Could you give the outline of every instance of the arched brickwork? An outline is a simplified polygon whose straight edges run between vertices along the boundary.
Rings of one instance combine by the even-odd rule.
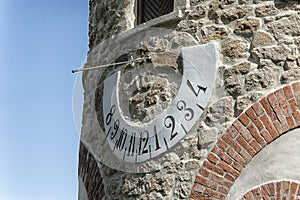
[[[88,198],[90,200],[98,199],[102,199],[103,196],[104,198],[104,189],[101,175],[96,161],[92,154],[87,149],[82,142],[80,142],[79,159],[79,164],[78,173],[79,175],[82,179],[84,183],[87,192]]]
[[[263,149],[267,145],[283,134],[291,130],[300,126],[300,82],[296,82],[271,93],[254,104],[238,117],[224,134],[223,134],[207,157],[199,171],[194,183],[190,197],[193,199],[209,200],[207,199],[225,199],[230,189],[242,171],[255,155]]]
[[[300,192],[299,183],[290,181],[283,181],[279,182],[273,182],[263,185],[262,185],[247,192],[241,199],[242,200],[255,200],[259,199],[266,200],[270,199],[275,200],[287,200],[285,199],[292,200],[299,200],[300,198]]]

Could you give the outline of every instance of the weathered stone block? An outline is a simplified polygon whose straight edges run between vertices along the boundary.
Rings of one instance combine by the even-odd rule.
[[[205,120],[205,122],[208,126],[213,127],[213,126],[222,124],[232,119],[234,115],[234,106],[235,102],[233,98],[234,97],[228,96],[230,97],[225,97],[221,99],[209,106],[207,116]]]
[[[260,20],[255,18],[246,18],[248,19],[243,19],[238,21],[235,27],[234,33],[236,33],[238,35],[250,36],[254,34],[252,33],[257,30],[260,26]]]
[[[243,62],[238,64],[237,64],[232,67],[229,68],[225,70],[224,75],[225,78],[229,76],[240,74],[244,75],[245,74],[249,73],[251,68],[251,63],[249,62]]]
[[[277,63],[281,61],[285,61],[287,57],[290,53],[290,49],[282,45],[278,46],[272,47],[262,47],[256,48],[252,50],[252,57],[258,61],[258,63],[260,59],[268,59],[272,60],[275,63]]]
[[[206,13],[206,12],[208,9],[209,8],[205,5],[197,5],[199,6],[195,6],[192,11],[192,12],[188,14],[188,19],[191,20],[198,20],[205,17]]]
[[[267,67],[263,67],[262,69],[258,69],[251,72],[246,76],[246,89],[247,91],[251,91],[264,88],[271,88],[276,82],[276,75],[271,69]]]
[[[254,35],[251,45],[253,47],[265,46],[273,44],[275,41],[273,37],[268,33],[264,31],[257,31]]]
[[[242,112],[254,102],[258,100],[258,99],[262,97],[263,94],[259,92],[250,92],[250,93],[243,96],[241,96],[237,97],[237,105],[236,107],[239,112]]]
[[[253,3],[257,4],[260,3],[268,1],[274,1],[272,0],[253,0]]]
[[[293,15],[289,17],[285,17],[281,19],[268,24],[267,27],[275,36],[280,38],[286,36],[286,35],[291,36],[300,36],[300,15]]]
[[[263,17],[267,16],[274,15],[278,14],[279,10],[276,8],[274,4],[267,4],[269,5],[264,5],[256,8],[255,11],[256,16],[259,17]]]
[[[234,3],[236,1],[234,0],[212,0],[210,6],[211,8],[216,9],[224,8],[226,5],[230,5]]]
[[[219,39],[221,39],[225,37],[230,33],[230,29],[226,27],[220,26],[209,26],[201,28],[201,32],[202,38],[206,41],[214,40]]]
[[[293,68],[287,71],[283,74],[281,78],[281,82],[284,84],[289,83],[293,81],[300,80],[300,69],[298,66],[297,68]]]
[[[230,39],[223,44],[222,48],[222,52],[224,56],[232,59],[245,57],[245,53],[249,52],[248,51],[248,47],[246,42],[240,40]]]
[[[239,76],[230,76],[225,79],[225,86],[226,90],[229,94],[233,96],[237,96],[242,93],[243,88],[244,84],[244,78]]]
[[[239,19],[244,17],[253,9],[249,6],[236,6],[238,7],[233,7],[229,9],[223,10],[220,12],[219,16],[220,16],[223,23],[226,24],[227,24],[237,19]]]

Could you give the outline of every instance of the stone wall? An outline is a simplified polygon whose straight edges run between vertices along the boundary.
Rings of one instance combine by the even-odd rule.
[[[219,173],[227,167],[226,159],[245,167],[239,159],[247,159],[247,155],[253,156],[278,136],[292,129],[299,126],[299,119],[290,117],[295,113],[299,113],[299,84],[293,84],[294,88],[285,85],[300,80],[300,3],[296,1],[248,0],[191,0],[186,2],[177,1],[181,11],[180,19],[169,21],[160,26],[180,32],[184,32],[198,44],[214,43],[217,48],[218,60],[218,76],[214,93],[205,112],[194,129],[195,134],[185,139],[186,145],[186,154],[180,156],[180,161],[155,172],[144,174],[136,174],[126,173],[112,169],[98,163],[103,181],[103,199],[186,199],[190,197],[197,199],[224,199],[228,193],[231,186],[239,175],[239,166],[233,167],[229,165],[229,173],[218,174],[222,179],[213,179],[212,175],[207,175],[205,170],[217,172],[213,166],[218,162]],[[105,39],[110,38],[118,33],[131,29],[134,25],[134,0],[128,0],[110,1],[90,0],[90,46],[91,50]],[[229,154],[217,153],[217,148],[221,148],[224,141],[235,148],[245,145],[244,156],[241,152]],[[245,123],[250,118],[254,126],[244,125],[249,131],[248,135],[234,135],[236,141],[226,138],[230,134],[236,132],[240,123]],[[274,115],[278,122],[273,124],[272,112],[285,112],[285,105],[296,110],[290,115]],[[290,100],[288,90],[295,91],[292,95],[296,104],[273,103],[283,96],[286,101]],[[146,46],[146,48],[156,51],[165,43],[153,42],[154,46]],[[254,198],[258,190],[254,190],[246,194],[240,194],[246,199]],[[229,181],[231,184],[218,186],[218,181]],[[167,44],[179,38],[175,37],[169,40],[165,38]],[[285,90],[281,89],[277,93],[273,91],[284,86]],[[267,114],[263,115],[260,111],[262,107]],[[259,191],[263,192],[266,186],[261,186]],[[295,183],[291,183],[290,191],[294,188]],[[93,189],[86,188],[89,195]],[[285,187],[287,182],[283,182],[281,187]],[[220,190],[212,192],[213,187]],[[283,110],[277,110],[276,104]],[[86,73],[87,78],[93,76]],[[91,61],[94,55],[89,55]],[[260,128],[261,123],[266,128]],[[273,137],[272,133],[279,135]],[[97,196],[88,198],[92,200]],[[156,38],[157,42],[162,38]],[[272,101],[272,93],[275,97]],[[81,172],[80,176],[85,176]],[[259,116],[259,120],[255,119]]]

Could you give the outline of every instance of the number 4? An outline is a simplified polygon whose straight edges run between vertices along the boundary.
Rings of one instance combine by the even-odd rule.
[[[192,91],[195,95],[197,98],[201,90],[205,93],[207,89],[207,87],[205,87],[197,85],[198,89],[197,92],[195,89],[192,84],[189,80],[187,80],[187,84],[188,86]]]

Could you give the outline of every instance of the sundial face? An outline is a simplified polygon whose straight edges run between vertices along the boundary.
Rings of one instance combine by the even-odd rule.
[[[143,57],[142,61],[132,62],[109,68],[92,71],[88,71],[83,74],[83,84],[85,91],[85,100],[83,112],[83,125],[81,133],[81,140],[98,161],[112,168],[123,171],[139,173],[156,170],[178,160],[179,156],[187,147],[182,146],[186,136],[196,133],[193,129],[199,120],[207,105],[214,87],[216,71],[216,53],[214,44],[198,45],[192,36],[172,30],[153,28],[149,28],[145,30],[133,30],[133,34],[127,33],[111,41],[106,41],[99,46],[99,48],[89,53],[88,63],[92,66],[103,64],[128,61]],[[151,45],[146,46],[150,50],[146,53],[140,53],[142,42]],[[131,52],[139,52],[139,54]]]
[[[209,66],[214,66],[214,63],[209,63],[207,58],[201,58],[200,54],[211,52],[212,54],[215,48],[211,45],[182,48],[183,64],[183,74],[172,72],[172,70],[152,67],[145,64],[129,71],[123,74],[119,71],[108,77],[104,80],[103,103],[103,115],[105,134],[111,150],[118,158],[126,162],[133,162],[138,163],[146,161],[156,157],[162,154],[170,149],[183,138],[184,138],[199,119],[207,104],[213,87],[215,72],[211,75],[205,72]],[[125,94],[125,89],[128,89],[129,94]],[[205,60],[202,63],[198,60]],[[125,100],[122,95],[126,96]]]

